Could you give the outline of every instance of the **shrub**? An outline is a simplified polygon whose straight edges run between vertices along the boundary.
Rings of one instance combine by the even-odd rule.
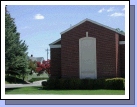
[[[121,90],[125,89],[125,84],[124,86],[125,82],[123,81],[126,81],[122,78],[114,78],[110,79],[106,79],[105,84],[106,82],[105,87],[107,89],[112,89],[117,90]]]
[[[80,79],[71,79],[69,83],[70,87],[70,89],[79,89],[80,87]]]
[[[63,90],[70,89],[71,89],[70,84],[70,79],[59,79],[59,89],[65,89]]]
[[[88,89],[92,89],[92,86],[93,80],[89,79],[81,79],[80,88],[81,89],[85,89],[83,90]]]
[[[43,86],[47,89],[57,89],[70,90],[75,89],[79,90],[78,89],[86,90],[89,89],[87,90],[91,89],[89,90],[94,89],[113,89],[118,90],[125,89],[124,86],[124,80],[123,78],[119,78],[105,79],[59,79],[51,78],[46,82],[42,82],[42,86]]]
[[[47,85],[47,81],[42,81],[41,83],[43,87],[43,89],[45,89]]]
[[[47,80],[46,88],[49,89],[58,89],[59,87],[59,79],[53,78],[51,78]]]
[[[42,81],[41,84],[42,82],[42,86],[46,86],[47,82],[48,81]]]
[[[104,89],[105,87],[104,88],[105,84],[105,79],[95,79],[97,80],[93,80],[92,85],[92,89]]]

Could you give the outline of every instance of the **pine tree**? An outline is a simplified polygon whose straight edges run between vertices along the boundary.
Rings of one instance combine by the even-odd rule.
[[[8,11],[7,10],[8,9],[4,9],[6,10],[5,14],[5,72],[6,74],[19,75],[24,77],[26,73],[27,65],[28,67],[27,56],[27,52],[26,52],[28,48],[28,47],[25,43],[25,41],[20,40],[20,35],[17,31],[17,30],[13,17],[12,19]]]
[[[115,30],[123,34],[125,34],[125,32],[119,28],[116,28]]]

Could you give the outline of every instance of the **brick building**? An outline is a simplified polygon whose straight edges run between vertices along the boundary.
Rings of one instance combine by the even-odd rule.
[[[94,79],[99,78],[123,77],[125,76],[125,35],[119,32],[114,29],[96,22],[89,19],[85,19],[77,24],[62,32],[61,33],[61,38],[50,44],[49,43],[50,48],[51,62],[51,77],[72,78],[79,78],[81,79],[86,78],[90,78]]]

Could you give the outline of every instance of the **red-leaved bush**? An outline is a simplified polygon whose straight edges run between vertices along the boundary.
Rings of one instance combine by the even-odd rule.
[[[37,63],[36,71],[38,74],[39,75],[43,73],[44,72],[46,72],[50,77],[50,60],[45,61],[45,59],[42,63],[38,62]]]

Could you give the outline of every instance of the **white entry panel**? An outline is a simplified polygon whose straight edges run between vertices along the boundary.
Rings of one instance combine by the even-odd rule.
[[[96,38],[90,37],[86,37],[79,39],[79,59],[80,63],[79,61],[80,68],[79,66],[80,70],[80,74],[79,72],[80,76],[80,79],[88,78],[95,79],[97,78],[96,63]]]

